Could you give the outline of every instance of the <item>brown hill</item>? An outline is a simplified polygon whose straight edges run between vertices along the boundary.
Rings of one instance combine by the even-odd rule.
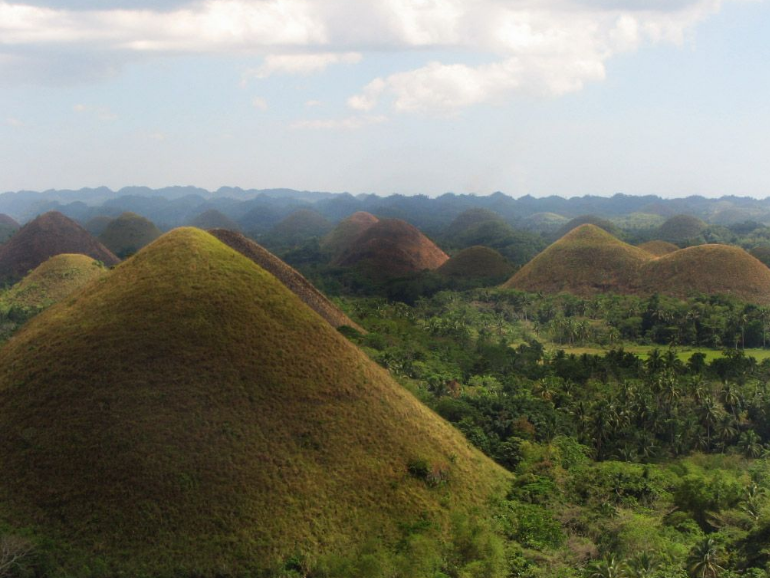
[[[654,240],[638,245],[639,248],[657,257],[663,256],[679,250],[679,247],[666,241]]]
[[[493,249],[482,246],[474,246],[463,250],[446,261],[437,271],[441,274],[448,277],[471,279],[475,278],[494,279],[508,278],[513,274],[514,268],[502,255]]]
[[[641,278],[641,291],[648,294],[656,292],[683,297],[696,293],[732,295],[746,301],[766,305],[770,303],[770,270],[758,260],[739,247],[724,245],[701,245],[680,250],[654,260],[643,267]]]
[[[571,220],[566,223],[557,231],[556,236],[557,238],[561,238],[573,230],[587,224],[593,225],[604,230],[611,235],[616,237],[620,236],[621,231],[618,227],[608,220],[592,215],[582,215]]]
[[[659,239],[675,243],[684,241],[697,237],[708,226],[705,222],[698,218],[690,215],[677,215],[670,218],[659,227],[657,235]]]
[[[649,253],[620,241],[596,225],[586,224],[578,227],[551,245],[516,273],[503,287],[529,291],[541,291],[550,293],[565,292],[584,295],[607,291],[632,292],[638,288],[638,274],[642,265],[653,257]]]
[[[429,269],[436,269],[448,260],[448,256],[416,228],[403,220],[395,219],[383,219],[364,231],[347,251],[336,260],[335,264],[343,267],[360,266],[376,277],[390,277],[403,275]]]
[[[395,542],[405,524],[426,523],[446,527],[450,515],[480,507],[510,483],[510,477],[395,381],[270,274],[202,230],[188,228],[171,231],[83,291],[77,298],[59,303],[30,322],[0,352],[0,519],[4,532],[23,528],[27,535],[43,537],[55,553],[57,576],[261,576],[299,551],[312,560],[320,554],[348,552],[372,535]],[[440,476],[441,485],[427,483],[424,471]]]
[[[351,247],[352,243],[367,229],[378,222],[378,218],[367,212],[359,211],[348,217],[342,221],[326,236],[321,240],[321,247],[325,250],[330,252],[334,256],[339,256]]]
[[[0,283],[11,283],[19,280],[52,256],[64,253],[87,255],[109,266],[117,264],[120,260],[111,252],[79,225],[59,212],[48,212],[38,217],[24,226],[5,244],[0,247]]]
[[[334,327],[349,326],[363,332],[363,329],[350,319],[324,295],[319,291],[301,274],[258,244],[239,233],[223,229],[213,229],[208,232],[233,249],[242,254],[273,275],[287,287],[304,302]]]

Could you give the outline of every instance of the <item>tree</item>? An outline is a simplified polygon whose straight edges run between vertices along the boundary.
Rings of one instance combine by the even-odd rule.
[[[628,576],[625,565],[622,563],[617,561],[614,556],[592,563],[588,569],[588,576],[591,578],[624,578]]]
[[[707,537],[696,545],[691,552],[688,559],[688,573],[694,578],[717,578],[724,569],[718,564],[719,550],[717,543],[713,537]]]

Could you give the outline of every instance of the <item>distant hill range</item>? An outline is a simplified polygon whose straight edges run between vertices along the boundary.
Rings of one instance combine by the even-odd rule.
[[[618,194],[611,197],[591,196],[564,198],[554,196],[538,198],[527,195],[517,199],[500,192],[487,196],[448,193],[435,198],[419,195],[413,196],[336,193],[277,189],[245,189],[226,187],[211,191],[195,187],[172,187],[157,189],[142,187],[128,187],[115,191],[105,187],[91,189],[6,192],[0,195],[0,212],[23,223],[46,211],[57,210],[82,223],[101,215],[115,217],[124,212],[134,212],[150,220],[164,230],[189,223],[208,210],[216,210],[246,230],[267,230],[298,209],[311,209],[334,224],[359,211],[370,213],[379,218],[401,218],[430,234],[442,232],[459,216],[470,209],[481,209],[521,228],[553,231],[571,219],[586,215],[613,221],[621,217],[634,215],[634,222],[643,224],[686,213],[710,224],[727,225],[748,221],[770,222],[770,199],[729,196],[713,199],[697,196],[675,199],[665,199],[653,195],[637,196]]]

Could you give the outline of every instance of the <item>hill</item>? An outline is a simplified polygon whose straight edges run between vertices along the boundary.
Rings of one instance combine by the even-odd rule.
[[[101,264],[88,256],[73,254],[59,254],[47,260],[14,286],[0,298],[0,311],[7,315],[12,311],[16,312],[13,317],[28,317],[62,300],[80,289],[93,280],[105,274],[108,270]]]
[[[570,220],[563,216],[549,212],[542,212],[533,214],[525,218],[521,225],[528,230],[547,232],[551,232],[565,225]]]
[[[521,269],[506,283],[504,287],[536,292],[541,291],[549,293],[566,292],[581,295],[587,295],[603,291],[634,292],[639,284],[638,275],[641,266],[652,257],[649,253],[624,243],[597,226],[586,224],[578,227],[551,245]]]
[[[19,280],[52,256],[64,253],[87,255],[109,266],[117,264],[119,259],[77,223],[57,212],[48,212],[38,217],[24,226],[5,244],[0,247],[0,283],[11,283]]]
[[[368,228],[378,222],[378,218],[370,213],[359,211],[340,222],[331,232],[322,239],[321,243],[321,247],[335,256],[338,256],[345,252],[359,236]]]
[[[766,245],[761,245],[751,249],[750,254],[764,264],[770,268],[770,246]]]
[[[227,245],[250,259],[262,268],[273,275],[295,294],[307,305],[316,312],[334,327],[349,326],[363,332],[363,329],[351,320],[323,294],[319,291],[301,274],[258,244],[239,233],[222,229],[212,229],[209,233]]]
[[[215,209],[208,209],[191,220],[189,224],[191,226],[206,230],[219,228],[237,231],[239,230],[239,225],[234,221],[221,212]]]
[[[608,220],[592,215],[583,215],[570,220],[557,231],[556,236],[557,238],[561,238],[573,230],[583,225],[589,224],[602,229],[614,237],[618,237],[623,233],[618,227]]]
[[[694,216],[681,214],[670,218],[660,226],[657,233],[657,237],[662,240],[677,243],[696,238],[708,225],[703,221]]]
[[[100,215],[90,219],[83,225],[86,230],[93,236],[98,237],[106,228],[108,224],[114,220],[114,217],[104,215]]]
[[[295,211],[282,220],[269,231],[268,236],[271,241],[276,244],[296,244],[308,239],[324,236],[331,231],[333,227],[332,223],[316,211],[308,209],[300,209]]]
[[[695,293],[731,295],[752,303],[764,305],[770,304],[770,270],[758,260],[739,247],[725,245],[701,245],[677,251],[652,261],[643,268],[641,279],[641,291],[648,294],[658,292],[676,296],[685,297]]]
[[[364,231],[356,240],[352,247],[336,260],[335,264],[343,267],[360,266],[376,277],[391,277],[404,275],[430,269],[436,269],[448,260],[448,256],[416,228],[403,220],[395,219],[383,219]]]
[[[502,217],[498,214],[490,210],[483,208],[470,208],[459,214],[445,230],[445,236],[452,237],[462,233],[472,226],[491,221],[498,222],[504,222]]]
[[[121,258],[126,258],[153,241],[162,234],[156,225],[146,218],[131,212],[125,212],[115,219],[109,222],[103,231],[99,236],[99,240],[110,250]]]
[[[463,250],[451,258],[438,268],[438,273],[448,277],[470,279],[475,278],[496,279],[506,279],[513,274],[514,268],[501,254],[491,248],[480,246],[475,246]]]
[[[477,451],[459,433],[424,406],[271,275],[206,232],[188,228],[167,233],[71,301],[59,303],[30,322],[0,352],[0,518],[7,528],[25,528],[56,543],[63,575],[256,576],[263,569],[300,552],[312,557],[320,552],[346,551],[372,534],[396,538],[402,524],[446,521],[450,513],[477,507],[508,482],[508,475]],[[443,484],[435,488],[409,470],[417,462],[440,474]]]
[[[0,214],[0,243],[4,243],[20,229],[20,225],[11,217],[5,214]]]
[[[637,246],[641,249],[655,256],[662,256],[679,250],[679,247],[671,243],[664,241],[656,240],[643,243]]]

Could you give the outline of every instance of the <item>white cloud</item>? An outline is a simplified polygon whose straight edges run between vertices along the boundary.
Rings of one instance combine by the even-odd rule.
[[[206,0],[177,6],[174,2],[161,9],[55,9],[0,1],[0,83],[11,61],[39,71],[51,83],[56,74],[69,78],[104,78],[114,74],[125,61],[159,54],[210,53],[265,56],[262,65],[245,73],[242,82],[278,74],[318,74],[332,65],[359,63],[362,52],[436,52],[457,55],[455,61],[438,61],[375,79],[348,100],[351,109],[371,112],[385,100],[399,111],[450,113],[467,106],[502,101],[516,93],[552,97],[579,90],[586,84],[604,79],[606,62],[617,54],[658,43],[684,44],[697,24],[720,9],[727,0],[323,0]],[[72,69],[77,66],[99,67],[89,73],[77,74]],[[58,65],[33,65],[41,58]],[[90,1],[77,3],[80,8],[99,5]],[[64,53],[70,66],[58,66]],[[90,58],[77,58],[79,50],[87,52]]]
[[[73,107],[73,111],[78,112],[76,113],[81,113],[85,112],[88,108],[86,105],[80,104],[75,104]]]
[[[312,108],[322,106],[323,103],[319,100],[309,100],[305,102],[305,107],[310,108]]]
[[[86,113],[103,122],[111,122],[117,120],[119,117],[108,107],[102,107],[104,106],[96,107],[78,103],[73,106],[73,111],[79,114],[86,114]]]
[[[160,132],[153,132],[148,135],[149,139],[161,142],[165,141],[167,137],[164,133]]]
[[[19,119],[14,117],[9,117],[5,119],[8,126],[15,127],[20,127],[24,126],[24,122]]]
[[[259,97],[256,97],[252,99],[251,103],[254,108],[264,111],[268,109],[268,105],[267,101],[263,98]]]
[[[353,116],[342,119],[331,119],[303,120],[297,121],[291,125],[291,129],[328,130],[357,130],[369,126],[383,123],[387,121],[387,117],[382,115],[372,116]]]

